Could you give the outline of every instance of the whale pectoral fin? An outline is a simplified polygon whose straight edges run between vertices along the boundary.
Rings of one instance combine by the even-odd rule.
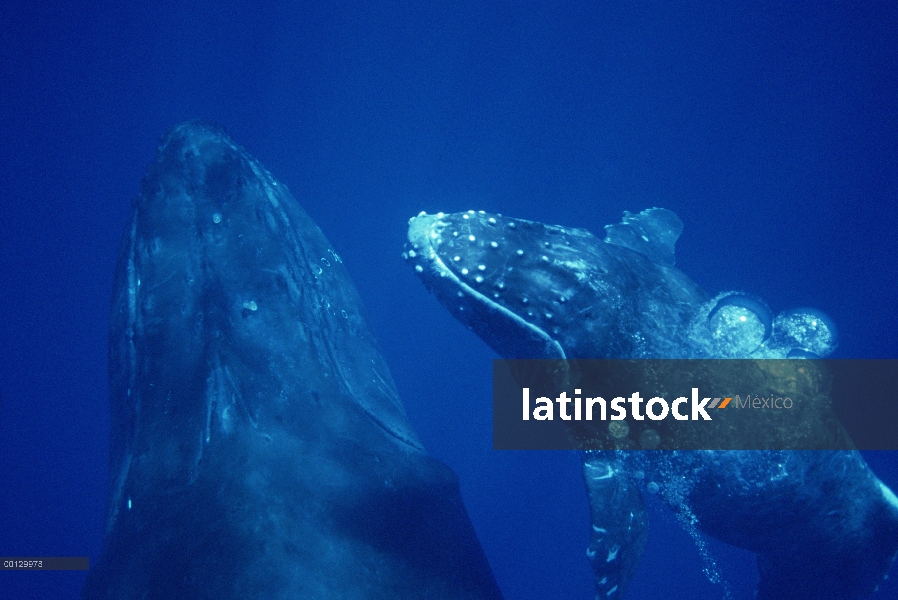
[[[613,457],[602,453],[583,454],[583,470],[590,503],[592,530],[587,555],[592,565],[597,599],[622,599],[629,582],[635,572],[646,543],[648,526],[647,514],[642,496],[637,487],[621,469]]]

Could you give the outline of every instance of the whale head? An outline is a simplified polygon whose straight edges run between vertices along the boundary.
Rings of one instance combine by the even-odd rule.
[[[410,220],[408,245],[404,256],[422,280],[455,317],[472,330],[502,356],[514,358],[594,358],[677,354],[669,345],[674,331],[683,327],[704,297],[703,291],[673,267],[673,245],[682,227],[674,213],[661,209],[651,209],[608,228],[605,241],[586,230],[544,224],[477,211],[430,215],[422,213]]]

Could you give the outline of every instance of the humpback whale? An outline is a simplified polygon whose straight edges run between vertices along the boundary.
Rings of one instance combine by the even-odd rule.
[[[85,599],[405,598],[496,599],[501,595],[462,503],[457,480],[448,467],[428,456],[408,421],[388,369],[367,326],[360,300],[338,255],[286,188],[217,126],[190,121],[165,134],[144,179],[122,241],[115,276],[109,335],[109,363],[112,415],[110,491],[102,556],[89,574],[82,594]]]
[[[604,241],[585,231],[472,211],[454,214],[419,215],[410,220],[405,259],[444,306],[504,358],[802,358],[826,356],[836,345],[836,330],[827,316],[813,309],[796,309],[773,316],[762,301],[744,293],[726,292],[711,298],[674,265],[674,245],[683,228],[678,216],[668,210],[655,208],[636,214],[625,213],[622,223],[607,226]],[[581,452],[593,524],[587,555],[593,567],[596,599],[623,598],[645,546],[648,521],[641,490],[657,494],[687,523],[718,539],[756,553],[760,579],[757,596],[761,600],[839,600],[869,598],[890,569],[898,551],[898,499],[869,469],[857,451],[619,451]]]

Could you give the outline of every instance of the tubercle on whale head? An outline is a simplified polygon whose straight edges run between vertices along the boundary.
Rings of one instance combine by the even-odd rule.
[[[429,215],[424,212],[409,220],[409,241],[403,255],[426,285],[457,319],[473,330],[502,356],[521,358],[549,357],[566,358],[580,341],[571,336],[575,333],[583,340],[582,332],[574,332],[564,325],[574,319],[586,320],[590,318],[595,304],[592,287],[583,283],[598,274],[595,263],[584,261],[582,245],[596,245],[599,240],[585,230],[558,227],[471,210],[463,213]]]
[[[464,213],[427,215],[423,213],[409,220],[409,240],[404,257],[411,264],[426,286],[451,313],[501,355],[523,358],[538,357],[567,357],[562,346],[542,319],[533,318],[543,308],[515,286],[515,267],[523,264],[524,248],[512,248],[507,234],[526,223],[471,210]]]

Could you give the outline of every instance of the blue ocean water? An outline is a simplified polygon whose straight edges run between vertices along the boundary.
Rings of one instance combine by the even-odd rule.
[[[106,334],[113,267],[130,204],[161,134],[177,122],[201,117],[221,124],[291,190],[336,247],[354,279],[413,424],[431,453],[455,469],[472,520],[506,599],[591,598],[593,581],[586,557],[588,510],[577,458],[570,453],[498,452],[491,449],[491,361],[496,356],[431,298],[400,258],[408,218],[417,213],[477,209],[600,232],[624,212],[660,205],[676,212],[685,223],[676,265],[708,291],[741,290],[763,297],[775,312],[806,305],[825,311],[840,328],[840,358],[898,358],[898,8],[893,3],[581,2],[192,3],[12,2],[0,6],[0,493],[0,555],[99,556],[107,492],[109,423]],[[627,598],[725,598],[751,598],[757,577],[752,555],[706,538],[693,539],[661,506],[651,506],[648,549]],[[76,598],[85,574],[1,572],[0,598]],[[898,452],[864,454],[882,480],[898,490]],[[895,573],[878,597],[898,598]],[[711,583],[705,571],[718,572],[727,585]]]

